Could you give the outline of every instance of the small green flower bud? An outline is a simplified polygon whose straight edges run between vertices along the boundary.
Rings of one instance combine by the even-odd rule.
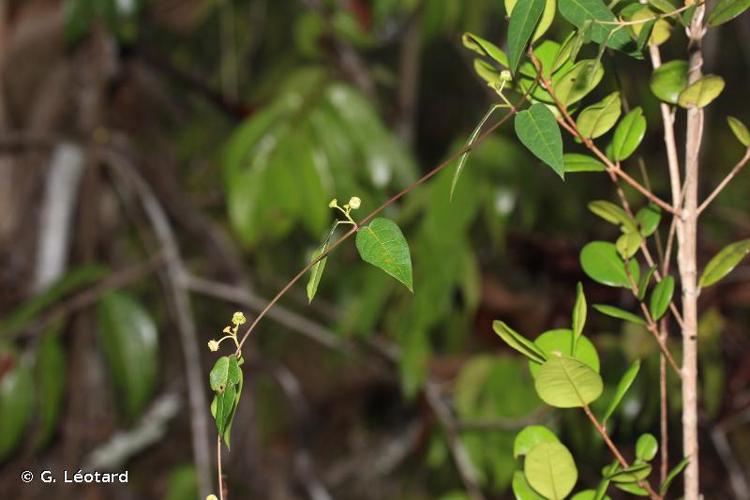
[[[359,197],[353,196],[349,201],[349,206],[353,209],[358,209],[361,205],[361,200]]]
[[[208,341],[208,346],[211,352],[215,352],[218,351],[219,347],[219,342],[216,342],[218,341],[212,339]]]
[[[335,208],[338,204],[337,199],[335,198],[331,200],[328,205],[329,208]]]
[[[242,312],[235,312],[232,318],[232,322],[233,324],[238,326],[243,324],[246,323],[246,318]]]
[[[213,494],[211,494],[206,497],[206,500],[218,500],[217,496]]]
[[[502,70],[500,74],[500,80],[503,81],[507,82],[512,80],[512,75],[510,71],[508,70]]]

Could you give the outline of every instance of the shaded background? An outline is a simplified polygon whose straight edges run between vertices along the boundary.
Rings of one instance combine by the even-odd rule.
[[[182,0],[1,0],[0,7],[0,488],[2,498],[195,498],[201,481],[214,484],[214,428],[207,411],[209,370],[216,356],[205,347],[240,309],[251,318],[306,261],[332,221],[328,200],[361,196],[363,216],[459,148],[494,98],[472,71],[472,56],[461,47],[460,34],[470,30],[498,43],[505,38],[505,12],[500,0]],[[545,409],[536,396],[524,363],[492,334],[490,322],[498,317],[529,336],[568,325],[575,283],[583,280],[590,301],[633,307],[631,295],[591,283],[578,266],[578,252],[586,241],[616,234],[584,209],[588,201],[614,194],[606,176],[577,175],[563,182],[520,147],[507,127],[489,137],[471,156],[452,205],[448,200],[451,171],[446,171],[385,212],[403,227],[414,261],[415,295],[358,259],[353,244],[343,245],[329,260],[317,299],[309,307],[302,286],[293,288],[248,342],[245,392],[234,423],[232,451],[223,457],[230,498],[465,499],[453,451],[465,446],[487,498],[507,498],[513,469],[512,443],[515,432],[532,421],[555,427],[580,464],[579,490],[593,486],[610,457],[582,414]],[[747,328],[750,305],[750,266],[743,264],[724,282],[702,294],[701,326],[702,482],[708,498],[748,498],[750,369]],[[750,120],[746,103],[750,64],[750,16],[744,16],[709,33],[705,41],[706,72],[721,74],[729,84],[720,99],[708,109],[702,180],[704,193],[719,181],[742,152],[725,123],[727,113]],[[632,359],[644,357],[644,367],[611,429],[618,443],[632,443],[642,431],[658,432],[658,351],[644,329],[592,314],[587,330],[599,349],[608,392]],[[594,98],[620,88],[628,101],[644,106],[650,131],[640,150],[656,193],[668,195],[658,104],[648,90],[648,67],[618,54],[605,54],[607,73]],[[750,176],[740,175],[703,219],[699,261],[750,232]],[[61,485],[62,470],[129,470],[128,485]],[[679,456],[679,391],[676,384],[671,402],[672,464]],[[665,60],[684,57],[685,38],[678,28],[661,50]],[[21,483],[20,472],[54,470],[58,484]],[[547,36],[560,41],[571,27],[558,19]]]

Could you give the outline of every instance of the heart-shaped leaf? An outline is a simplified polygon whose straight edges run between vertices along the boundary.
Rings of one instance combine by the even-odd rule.
[[[544,104],[536,103],[529,108],[518,113],[514,120],[515,131],[519,139],[534,155],[552,168],[564,180],[563,147],[561,133],[554,115]]]
[[[641,107],[637,107],[629,112],[620,122],[615,130],[612,145],[612,153],[614,161],[623,161],[632,155],[636,150],[640,144],[645,134],[647,124]]]
[[[558,442],[547,442],[538,444],[527,455],[524,462],[524,472],[526,479],[531,487],[546,498],[554,500],[562,500],[571,492],[577,481],[578,473],[573,457],[566,447]]]
[[[412,267],[409,246],[397,224],[389,219],[383,218],[376,218],[366,226],[359,228],[356,237],[356,246],[361,257],[365,261],[381,269],[406,286],[409,290],[413,292]]]
[[[599,374],[582,362],[572,358],[561,356],[552,356],[549,360],[543,363],[535,379],[535,388],[540,398],[546,403],[553,407],[562,408],[582,407],[597,399],[601,395],[603,388],[603,383]]]
[[[699,282],[699,287],[709,287],[722,279],[733,270],[750,251],[750,239],[748,239],[730,244],[723,249],[711,259],[704,270]]]

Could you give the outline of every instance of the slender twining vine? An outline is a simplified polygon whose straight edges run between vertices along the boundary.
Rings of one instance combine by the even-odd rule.
[[[498,97],[472,132],[465,147],[359,221],[352,215],[362,204],[356,195],[341,207],[335,198],[329,206],[338,216],[307,265],[286,284],[239,336],[245,317],[237,312],[221,338],[209,342],[210,351],[217,351],[224,341],[233,343],[234,354],[218,358],[210,374],[210,388],[216,393],[210,409],[216,422],[220,498],[224,498],[221,468],[221,441],[230,444],[231,425],[243,387],[242,346],[266,314],[292,286],[308,273],[307,297],[312,302],[322,278],[329,254],[353,235],[360,258],[384,271],[413,292],[412,261],[408,243],[397,223],[377,214],[450,165],[456,165],[451,188],[451,199],[472,148],[512,117],[517,138],[531,153],[564,180],[566,175],[598,173],[608,176],[614,188],[614,200],[590,200],[587,207],[595,215],[618,228],[612,241],[592,241],[580,250],[580,264],[585,274],[596,283],[624,289],[632,296],[635,312],[609,304],[592,304],[597,313],[640,326],[652,336],[660,355],[660,382],[661,440],[648,432],[625,446],[614,443],[607,426],[641,369],[637,359],[622,375],[602,414],[597,415],[590,405],[602,397],[604,385],[600,372],[600,358],[594,345],[585,335],[589,308],[582,283],[578,285],[569,328],[543,332],[532,341],[497,319],[492,328],[503,341],[527,358],[538,397],[554,408],[579,408],[612,454],[613,462],[603,465],[597,486],[574,494],[575,499],[604,499],[609,488],[655,499],[664,498],[675,478],[684,471],[684,498],[694,500],[700,498],[699,479],[697,399],[697,301],[701,290],[722,280],[750,251],[750,238],[725,247],[707,263],[699,278],[696,255],[699,217],[750,161],[750,132],[740,120],[728,116],[729,127],[746,150],[741,159],[701,203],[697,197],[704,108],[721,95],[726,82],[719,76],[702,74],[701,42],[706,30],[732,20],[750,7],[746,0],[720,0],[708,16],[704,1],[688,0],[678,7],[669,0],[614,1],[608,6],[601,0],[504,0],[508,16],[507,51],[474,34],[464,34],[463,45],[478,55],[473,68]],[[645,163],[639,158],[641,180],[625,169],[646,135],[648,125],[643,106],[623,109],[621,90],[613,90],[601,100],[585,105],[584,100],[601,84],[605,71],[602,60],[611,50],[639,60],[651,59],[650,90],[660,103],[671,200],[652,190]],[[532,424],[517,434],[513,448],[518,467],[511,483],[518,499],[562,499],[574,492],[579,471],[569,450],[549,428]],[[670,400],[666,380],[673,376],[682,386],[683,458],[670,465],[666,419]],[[680,28],[686,33],[687,58],[662,63],[659,46]],[[560,42],[543,38],[557,13],[575,28]],[[676,147],[675,116],[684,112],[687,120],[682,169]],[[682,335],[681,352],[669,338],[669,325],[676,324]],[[581,151],[564,153],[563,130]],[[495,111],[506,110],[505,116],[482,133]],[[591,57],[582,57],[587,45],[599,45]],[[656,476],[652,462],[659,454],[661,462]],[[675,260],[677,276],[670,271]]]

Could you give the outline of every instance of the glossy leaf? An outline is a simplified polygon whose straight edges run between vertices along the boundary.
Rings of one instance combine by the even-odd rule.
[[[623,259],[631,259],[637,252],[640,247],[643,238],[640,233],[633,231],[625,233],[618,238],[616,242],[616,247],[618,252]]]
[[[630,467],[618,470],[608,477],[606,478],[617,484],[628,483],[636,483],[645,479],[650,475],[652,469],[650,465],[645,463],[633,463]]]
[[[673,104],[677,104],[680,94],[688,85],[688,62],[681,60],[676,60],[665,63],[654,71],[650,81],[650,88],[653,94],[662,101]]]
[[[482,56],[488,57],[504,67],[508,67],[509,65],[508,58],[504,52],[494,44],[472,33],[465,33],[462,38],[463,46]]]
[[[640,460],[648,462],[654,459],[658,451],[659,447],[657,439],[651,433],[645,433],[639,437],[636,443],[636,458]]]
[[[576,153],[569,153],[564,155],[563,159],[565,172],[567,173],[588,172],[602,172],[606,171],[606,166],[600,161],[590,156]]]
[[[563,17],[578,28],[583,27],[586,22],[591,22],[590,35],[592,40],[599,44],[606,43],[608,47],[627,52],[634,50],[634,45],[627,33],[623,30],[616,30],[616,24],[602,24],[601,21],[611,23],[617,20],[612,12],[602,0],[559,0],[559,11]]]
[[[746,239],[728,245],[712,258],[706,266],[700,279],[699,283],[699,287],[707,287],[712,285],[721,280],[735,268],[750,251],[750,239]]]
[[[6,351],[2,360],[12,367],[0,377],[0,430],[0,461],[4,460],[19,444],[32,417],[35,388],[30,367],[26,360],[11,357]]]
[[[592,307],[599,312],[607,316],[640,325],[645,325],[646,323],[641,317],[630,312],[607,304],[596,304]]]
[[[648,497],[649,495],[648,491],[643,488],[635,483],[629,482],[621,483],[623,482],[614,482],[615,487],[632,495],[644,497]]]
[[[584,490],[577,493],[570,500],[601,500],[603,499],[610,500],[610,497],[602,495],[600,495],[598,491],[593,489],[587,489],[589,490]]]
[[[571,492],[577,481],[578,473],[573,457],[565,446],[558,442],[549,442],[539,444],[532,449],[527,455],[524,462],[524,473],[527,481],[531,487],[546,498],[554,500],[562,500]]]
[[[646,237],[651,236],[657,229],[661,219],[661,210],[657,205],[649,204],[638,211],[635,217],[639,227],[640,234]]]
[[[546,403],[553,407],[562,408],[582,407],[597,399],[601,395],[603,388],[603,383],[599,374],[585,364],[575,359],[561,356],[553,356],[541,366],[535,380],[535,387],[540,398]]]
[[[573,345],[572,354],[575,354],[578,340],[581,336],[586,322],[587,310],[587,306],[582,284],[578,282],[576,289],[576,298],[572,314],[572,327],[573,339],[572,343]]]
[[[612,145],[612,153],[614,161],[623,161],[631,156],[636,150],[640,144],[645,134],[647,125],[642,108],[638,107],[630,111],[620,122],[615,130]]]
[[[530,425],[521,430],[515,437],[513,449],[513,454],[514,458],[526,455],[537,445],[541,443],[554,442],[559,442],[559,440],[553,432],[543,425]]]
[[[654,274],[656,270],[656,266],[649,267],[645,273],[643,273],[638,283],[638,294],[637,296],[640,301],[643,301],[646,295],[649,285]]]
[[[515,471],[513,475],[512,484],[512,490],[516,500],[546,500],[546,497],[539,495],[527,482],[525,475],[522,471]]]
[[[629,276],[625,269],[625,263],[619,255],[614,244],[608,242],[598,241],[587,244],[582,250],[580,256],[580,262],[585,273],[593,280],[609,286],[631,288]],[[629,260],[629,274],[633,281],[637,283],[640,276],[640,271],[636,260]]]
[[[750,147],[750,132],[743,122],[736,118],[731,116],[726,118],[732,131],[741,144],[747,147]]]
[[[712,27],[716,27],[733,19],[741,14],[750,7],[750,0],[720,0],[712,9],[709,15],[708,21],[708,25]]]
[[[541,18],[545,5],[545,0],[527,0],[515,4],[511,12],[508,30],[508,53],[510,69],[515,74],[522,57],[534,31]]]
[[[723,78],[715,75],[707,75],[702,77],[688,86],[679,94],[678,103],[682,108],[702,108],[708,105],[719,96],[725,87],[725,83]]]
[[[515,131],[519,139],[534,155],[552,168],[564,180],[564,172],[562,139],[559,127],[553,113],[543,104],[537,103],[517,114],[515,120]]]
[[[147,310],[131,296],[122,292],[111,292],[101,299],[98,306],[99,336],[106,360],[116,385],[122,393],[122,404],[127,416],[132,418],[138,415],[144,407],[153,391],[158,374],[158,338],[156,325]]]
[[[605,200],[597,200],[589,203],[588,207],[591,212],[610,223],[620,226],[624,232],[637,232],[637,225],[631,216],[620,207],[612,203]]]
[[[358,228],[356,239],[356,246],[361,257],[365,261],[381,269],[399,281],[413,292],[412,266],[409,246],[400,229],[393,221],[385,218],[376,218],[366,226]]]
[[[557,6],[557,0],[545,0],[544,10],[532,38],[532,41],[537,41],[547,31],[555,17]],[[508,17],[511,17],[515,7],[518,4],[518,0],[503,0]]]
[[[587,337],[583,336],[579,338],[576,346],[575,355],[572,354],[572,330],[568,329],[553,329],[542,333],[534,340],[534,344],[543,352],[546,358],[558,355],[567,356],[582,362],[593,370],[598,373],[600,369],[600,362],[598,354],[595,347]],[[539,363],[529,362],[528,364],[530,372],[534,378],[538,375],[540,367]]]
[[[615,393],[606,410],[602,420],[604,425],[614,413],[629,389],[635,380],[639,372],[641,363],[640,360],[635,360],[623,375],[618,383]]]
[[[617,122],[621,113],[621,104],[620,93],[617,91],[610,94],[601,101],[586,108],[579,114],[576,122],[579,132],[585,137],[594,139],[603,135],[611,129]]]
[[[590,93],[601,81],[604,74],[604,69],[600,62],[592,59],[580,61],[566,71],[561,71],[553,77],[552,83],[555,94],[559,101],[567,106],[574,104]]]
[[[653,318],[656,321],[662,318],[669,308],[673,296],[675,283],[674,279],[671,275],[667,275],[655,286],[650,299],[649,306],[650,311]]]
[[[496,319],[493,323],[493,329],[498,336],[511,347],[536,363],[542,364],[547,358],[546,354],[537,346],[532,342],[513,330],[508,325]]]
[[[668,491],[671,484],[674,480],[687,466],[689,462],[689,458],[685,457],[677,465],[670,470],[665,480],[660,487],[660,494],[665,495]]]
[[[67,360],[59,336],[59,327],[54,327],[42,335],[37,350],[34,371],[36,386],[39,392],[37,397],[39,420],[39,429],[35,436],[35,447],[39,448],[44,446],[51,438],[57,424],[63,407],[67,378]]]

